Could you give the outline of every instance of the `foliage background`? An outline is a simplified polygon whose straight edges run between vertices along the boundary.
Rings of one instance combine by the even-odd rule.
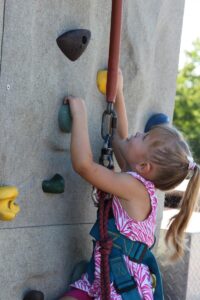
[[[199,38],[193,42],[193,49],[186,52],[186,62],[183,68],[179,72],[177,78],[177,85],[175,106],[173,122],[176,127],[181,131],[189,143],[195,160],[200,164],[200,40]]]

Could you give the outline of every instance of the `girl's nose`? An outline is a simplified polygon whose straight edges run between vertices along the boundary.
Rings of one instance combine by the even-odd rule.
[[[142,134],[139,132],[137,132],[135,136],[136,137],[140,136]]]

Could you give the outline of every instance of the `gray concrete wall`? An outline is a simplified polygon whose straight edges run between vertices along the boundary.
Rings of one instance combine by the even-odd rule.
[[[1,61],[0,94],[0,185],[16,185],[21,191],[17,201],[22,210],[12,222],[0,222],[0,300],[19,300],[27,289],[32,288],[43,289],[47,300],[53,300],[66,289],[73,263],[89,255],[91,248],[88,235],[89,228],[95,219],[95,211],[90,197],[91,187],[72,170],[69,152],[70,136],[60,132],[57,123],[58,112],[64,95],[72,94],[84,97],[88,111],[90,136],[95,159],[98,159],[102,142],[100,136],[101,115],[105,106],[104,97],[96,90],[96,71],[107,66],[111,1],[107,0],[6,0],[0,0],[0,47]],[[152,113],[163,112],[171,117],[173,112],[176,78],[184,2],[184,0],[149,0],[125,0],[124,5],[121,56],[121,66],[124,76],[124,89],[128,112],[130,131],[143,130],[145,122]],[[86,52],[75,62],[69,61],[61,52],[56,43],[56,38],[65,31],[79,28],[91,29],[92,37]],[[62,174],[66,182],[65,194],[59,195],[43,194],[41,187],[42,180],[49,178],[56,173]],[[157,219],[161,219],[162,201],[160,201],[160,212]]]

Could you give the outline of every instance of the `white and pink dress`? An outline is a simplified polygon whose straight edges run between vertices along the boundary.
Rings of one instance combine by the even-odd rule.
[[[151,212],[147,218],[143,221],[137,221],[130,217],[127,213],[123,208],[118,198],[114,196],[112,206],[112,208],[117,228],[120,232],[131,240],[135,241],[139,241],[145,243],[150,247],[154,244],[154,236],[156,221],[156,216],[157,206],[158,200],[155,194],[155,188],[153,183],[145,179],[138,174],[134,172],[127,172],[131,175],[143,183],[148,191],[151,203]],[[124,256],[125,261],[128,269],[130,273],[134,278],[138,286],[138,289],[142,299],[145,300],[153,300],[153,296],[152,281],[149,269],[146,265],[136,263],[132,261],[126,256]],[[97,241],[94,251],[95,265],[95,279],[92,284],[88,280],[87,273],[82,275],[81,279],[72,284],[71,286],[81,290],[87,292],[89,296],[94,298],[96,300],[101,300],[100,271],[100,259],[99,245]],[[122,300],[121,296],[117,293],[112,282],[111,284],[111,300]]]

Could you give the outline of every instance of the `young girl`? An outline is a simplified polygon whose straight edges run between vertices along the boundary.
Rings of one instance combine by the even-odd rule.
[[[94,162],[89,140],[88,132],[86,111],[84,101],[78,98],[68,97],[68,99],[73,120],[71,140],[71,157],[74,170],[94,186],[98,189],[113,195],[112,208],[115,225],[122,236],[131,241],[137,241],[151,248],[154,243],[154,234],[156,222],[156,215],[158,200],[155,194],[155,188],[164,191],[172,189],[181,183],[186,177],[190,177],[189,183],[181,204],[180,210],[177,215],[173,218],[166,236],[166,242],[170,241],[174,251],[172,259],[177,259],[183,255],[183,242],[184,232],[195,207],[198,192],[200,183],[200,170],[198,165],[194,162],[188,146],[181,135],[176,129],[166,125],[155,126],[148,133],[137,133],[128,137],[128,125],[123,93],[123,78],[121,72],[119,72],[118,81],[118,86],[115,107],[118,118],[118,122],[117,129],[113,138],[113,145],[116,158],[121,169],[120,173],[112,171]],[[71,290],[59,300],[72,300],[76,299],[85,300],[93,299],[97,300],[101,300],[101,270],[100,266],[101,254],[100,256],[101,249],[100,245],[97,241],[93,252],[94,264],[94,279],[91,284],[87,273],[83,274],[80,280],[74,282],[71,286]],[[135,262],[125,255],[123,257],[128,271],[135,281],[140,298],[144,300],[162,299],[154,296],[152,275],[147,265]],[[111,279],[110,288],[110,300],[133,299],[132,297],[124,298],[116,291],[115,285]]]
[[[155,194],[155,189],[159,189],[164,191],[172,189],[181,183],[186,177],[190,176],[190,180],[178,214],[173,219],[167,233],[166,240],[171,242],[174,249],[173,259],[176,259],[183,254],[183,243],[184,231],[195,207],[200,181],[200,170],[197,164],[193,160],[191,153],[187,144],[181,135],[176,129],[166,125],[155,126],[148,133],[137,133],[128,137],[128,125],[123,93],[123,78],[121,72],[119,72],[118,81],[118,86],[115,107],[118,118],[118,123],[116,132],[113,138],[113,145],[116,158],[121,169],[120,173],[112,171],[94,162],[89,140],[88,132],[86,111],[84,101],[78,98],[68,97],[73,121],[71,140],[71,157],[74,170],[81,176],[98,189],[113,195],[112,209],[117,229],[123,235],[133,241],[138,241],[144,243],[150,248],[154,242],[154,234],[156,222],[156,213],[158,200]],[[85,299],[101,300],[100,272],[100,246],[97,241],[93,254],[95,263],[94,280],[92,284],[89,282],[87,273],[83,274],[81,279],[71,285],[71,290],[60,300]],[[124,256],[125,263],[131,275],[136,282],[141,299],[148,300],[154,300],[152,282],[152,277],[148,267],[141,263],[139,264],[130,260],[128,256]],[[122,298],[117,292],[111,279],[110,290],[111,290],[110,299],[117,300]]]

